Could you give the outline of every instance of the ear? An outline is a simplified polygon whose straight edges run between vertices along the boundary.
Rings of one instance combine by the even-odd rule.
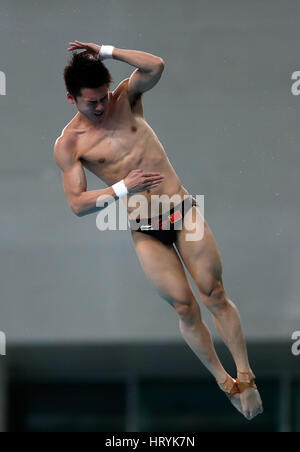
[[[71,104],[75,104],[75,101],[71,94],[68,92],[67,93],[67,98]]]

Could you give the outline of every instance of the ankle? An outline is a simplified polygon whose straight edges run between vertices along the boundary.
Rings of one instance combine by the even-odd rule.
[[[255,378],[255,374],[253,373],[251,369],[247,370],[242,370],[244,371],[237,370],[237,377],[239,380],[240,381],[245,381],[243,382],[250,381],[254,378]]]
[[[216,381],[219,387],[225,392],[229,392],[234,384],[235,382],[235,381],[230,375],[226,373],[224,378],[218,379],[216,379]]]

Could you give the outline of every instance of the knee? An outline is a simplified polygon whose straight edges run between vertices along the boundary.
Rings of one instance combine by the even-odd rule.
[[[192,324],[200,320],[201,320],[201,314],[199,305],[196,299],[195,299],[193,295],[189,300],[182,301],[174,300],[173,305],[174,308],[181,321],[182,321],[187,324]]]
[[[186,325],[190,327],[194,325],[198,325],[201,320],[201,313],[199,305],[196,300],[194,302],[187,304],[179,304],[175,306],[174,307],[178,316],[179,316],[181,322]]]
[[[182,321],[190,323],[197,319],[201,318],[200,306],[199,305],[191,288],[190,287],[182,288],[182,287],[175,289],[173,286],[172,290],[165,293],[160,292],[161,297],[167,301],[174,309]]]
[[[211,288],[209,292],[205,294],[202,294],[203,302],[212,313],[217,314],[221,314],[226,312],[229,305],[229,301],[221,279],[213,283]]]

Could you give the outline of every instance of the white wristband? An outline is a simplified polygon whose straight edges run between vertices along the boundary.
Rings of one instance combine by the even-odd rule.
[[[98,55],[98,59],[102,60],[107,59],[112,59],[113,57],[113,51],[115,47],[110,45],[101,45],[101,47]]]
[[[119,198],[128,194],[128,191],[123,178],[123,180],[120,181],[113,185],[112,186],[112,187],[116,194]]]

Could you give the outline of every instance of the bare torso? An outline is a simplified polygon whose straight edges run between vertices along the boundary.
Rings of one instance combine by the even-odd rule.
[[[150,195],[166,195],[170,197],[176,194],[183,200],[188,193],[181,183],[171,164],[163,147],[155,133],[144,118],[141,97],[132,108],[126,90],[122,87],[127,81],[123,81],[115,91],[109,93],[109,101],[106,114],[100,126],[83,126],[78,113],[64,129],[62,134],[71,134],[74,139],[74,151],[84,167],[96,175],[109,186],[123,179],[134,169],[140,169],[151,172],[159,172],[166,177],[163,182],[156,188],[140,193],[148,198],[148,212],[146,216],[150,217]],[[137,207],[130,207],[126,205],[129,218],[131,213]],[[161,202],[161,211],[165,212],[169,205]],[[128,195],[128,200],[133,195]]]

